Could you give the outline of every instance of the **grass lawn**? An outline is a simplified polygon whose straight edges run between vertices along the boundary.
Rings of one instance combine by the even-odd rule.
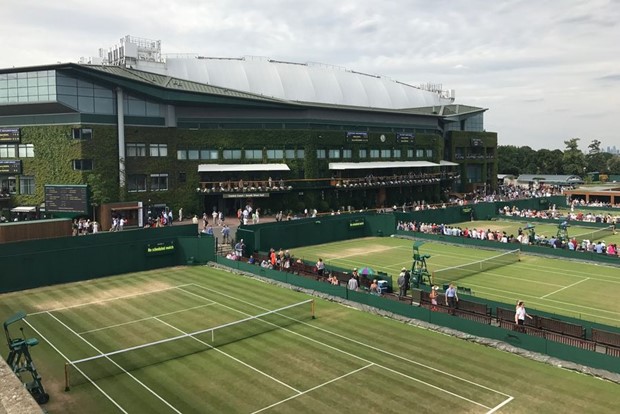
[[[348,412],[381,413],[410,411],[423,412],[498,413],[617,412],[619,385],[531,360],[323,300],[316,299],[316,319],[309,318],[308,304],[296,317],[276,315],[231,326],[231,330],[217,330],[213,338],[207,333],[142,349],[134,358],[113,357],[83,371],[91,380],[76,381],[69,392],[64,392],[64,363],[93,356],[214,327],[310,299],[306,294],[202,266],[163,269],[1,295],[0,316],[3,320],[20,309],[28,313],[25,333],[42,341],[31,351],[51,399],[45,408],[51,413],[179,413],[234,412],[251,413]],[[411,243],[396,239],[366,239],[374,247],[373,254],[392,252],[391,260],[409,261]],[[430,246],[422,246],[438,259],[446,246]],[[345,256],[346,243],[335,249]],[[459,259],[450,250],[449,258]]]

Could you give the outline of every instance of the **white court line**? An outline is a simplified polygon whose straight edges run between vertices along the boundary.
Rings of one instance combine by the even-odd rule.
[[[210,302],[212,303],[192,307],[170,312],[165,313],[134,320],[122,323],[116,324],[94,329],[84,331],[77,333],[80,335],[91,333],[113,328],[153,319],[157,319],[159,317],[167,316],[188,311],[209,306],[216,304],[216,302]]]
[[[509,398],[498,405],[486,413],[487,414],[492,414],[494,413],[505,405],[506,405],[511,402],[514,398],[515,397],[509,397]]]
[[[31,315],[46,314],[44,313],[54,312],[86,306],[90,305],[103,303],[117,300],[141,296],[149,294],[156,293],[176,289],[180,287],[186,287],[192,284],[182,284],[184,285],[174,286],[157,290],[148,291],[135,294],[121,296],[84,303],[48,310],[31,313],[29,314]]]
[[[318,385],[300,393],[301,394],[295,395],[255,411],[251,414],[255,414],[266,410],[274,407],[291,400],[305,394],[346,377],[354,374],[374,365],[374,362],[367,365],[333,379],[324,383]]]
[[[551,295],[559,292],[574,286],[586,281],[590,279],[589,277],[577,282],[576,282],[572,284],[561,288],[555,291],[550,293],[543,296],[541,296],[541,299],[545,298]]]
[[[105,355],[105,358],[140,385],[154,396],[161,401],[171,409],[177,413],[182,414],[180,411],[173,406],[167,401],[129,372],[123,368],[117,363],[110,358]],[[104,353],[88,341],[59,319],[55,316],[48,312],[47,314],[54,319],[72,333],[96,351],[102,355],[104,355]],[[71,365],[77,368],[75,364]]]
[[[270,379],[300,394],[303,393],[302,392],[278,379],[262,371],[219,349],[189,334],[189,337],[213,350],[218,352],[249,368]],[[155,317],[155,319],[161,323],[170,327],[183,334],[188,335],[188,333],[166,322]]]
[[[101,388],[87,375],[80,369],[75,366],[73,367],[79,372],[98,390],[113,404],[123,413],[128,414],[128,412],[120,406],[121,405],[117,402],[110,396]],[[48,343],[52,349],[53,349],[67,362],[71,362],[55,345],[40,332],[29,322],[25,318],[23,320],[37,335]]]
[[[489,409],[489,407],[460,395],[426,382],[391,369],[376,363],[372,363],[376,366],[395,373],[422,384],[455,397],[487,409]],[[261,320],[260,321],[279,328],[284,331],[291,333],[307,340],[352,357],[366,363],[371,363],[373,362],[361,357],[302,334],[293,331],[276,324]],[[250,305],[260,309],[267,309],[252,303],[238,299],[228,295],[214,291],[201,285],[194,285],[200,288],[218,293],[222,295]],[[347,339],[353,342],[367,346],[393,356],[408,360],[399,356],[362,343],[343,336],[332,333],[334,335]],[[491,389],[472,382],[468,380],[462,379],[462,380],[494,392],[507,396],[507,395]],[[226,307],[232,310],[245,315],[251,316],[250,314],[227,306],[219,303],[220,306]],[[301,321],[295,320],[300,323],[314,328],[314,326]],[[450,374],[444,373],[455,378],[460,378]],[[331,333],[318,327],[317,329]],[[434,369],[436,371],[443,372],[437,369]],[[201,295],[196,294],[196,296],[201,297]],[[415,363],[419,365],[423,364]]]

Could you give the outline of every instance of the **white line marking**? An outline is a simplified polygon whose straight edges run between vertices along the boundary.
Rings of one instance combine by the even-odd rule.
[[[135,294],[121,296],[90,302],[58,308],[50,310],[36,312],[29,315],[46,314],[44,313],[54,312],[81,307],[90,305],[103,303],[111,301],[129,298],[141,296],[176,289],[182,287],[186,287],[192,284],[182,284],[184,285],[174,286],[162,289],[143,292]]]
[[[278,379],[262,371],[239,359],[199,339],[189,334],[189,337],[213,350],[218,352],[245,366],[274,381],[300,394],[303,393],[302,392]],[[166,322],[155,317],[155,319],[161,323],[170,327],[183,334],[187,335],[188,333]]]
[[[266,410],[274,407],[288,401],[310,392],[341,379],[354,374],[374,365],[374,362],[343,375],[309,389],[298,394],[285,399],[255,411],[251,414],[255,414]]]
[[[140,385],[154,396],[161,401],[171,409],[177,413],[182,414],[182,413],[154,391],[141,381],[110,358],[106,356],[105,358]],[[58,322],[97,352],[103,355],[103,352],[96,347],[55,316],[48,312],[47,314]],[[71,365],[77,369],[76,365],[72,363]]]
[[[543,299],[551,295],[559,292],[574,286],[586,281],[590,279],[589,277],[577,282],[576,282],[572,284],[561,288],[555,291],[545,295],[540,298]]]
[[[370,348],[394,357],[422,366],[451,377],[479,387],[508,397],[508,395],[454,375],[442,371],[436,368],[431,367],[388,352],[380,349],[329,331],[314,326],[305,322],[296,320],[299,323],[333,335]],[[267,324],[277,326],[284,331],[291,333],[307,340],[318,344],[355,358],[367,363],[373,362],[366,359],[342,350],[315,339],[266,321],[261,321]],[[400,373],[382,365],[374,363],[378,367],[397,373],[420,383],[446,393],[463,400],[488,409],[489,407],[447,390],[441,388],[427,382],[407,376],[406,374]],[[221,295],[255,307],[263,310],[266,309],[260,306],[205,287],[200,285],[194,284],[196,286],[203,289],[214,292]],[[245,312],[231,308],[229,308],[242,314],[249,315]],[[220,303],[221,306],[227,306]]]
[[[505,405],[506,405],[511,402],[514,398],[515,397],[509,397],[509,398],[498,405],[486,413],[487,414],[492,414],[498,410]]]
[[[123,413],[128,414],[128,412],[120,406],[121,405],[117,402],[110,396],[101,388],[87,375],[79,368],[74,366],[75,369],[79,372],[98,390],[113,404]],[[33,326],[30,322],[25,319],[23,320],[37,335],[48,343],[52,349],[54,349],[66,362],[70,361],[55,345]]]
[[[170,312],[165,313],[153,316],[143,318],[129,321],[127,322],[106,326],[99,328],[84,331],[77,333],[80,335],[96,332],[104,330],[118,327],[135,323],[141,322],[152,319],[156,319],[159,317],[167,316],[196,309],[214,305],[217,302],[210,302],[212,303],[192,307]]]

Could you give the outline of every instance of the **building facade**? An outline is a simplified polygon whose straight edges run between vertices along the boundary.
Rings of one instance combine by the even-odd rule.
[[[146,206],[164,206],[190,214],[218,210],[232,215],[241,205],[252,204],[271,211],[289,211],[373,208],[423,201],[430,203],[442,201],[450,191],[468,191],[481,186],[495,187],[497,134],[484,131],[483,115],[486,109],[453,104],[453,98],[401,84],[394,89],[387,80],[356,73],[336,73],[329,68],[296,68],[292,72],[286,63],[268,61],[257,69],[263,72],[288,70],[293,75],[274,77],[287,87],[267,82],[274,91],[270,96],[250,85],[234,90],[204,65],[205,58],[187,64],[194,72],[207,71],[211,78],[193,76],[197,81],[181,77],[180,62],[149,62],[137,69],[135,61],[121,65],[61,64],[0,70],[0,210],[43,206],[46,185],[89,185],[91,205],[139,200]],[[319,86],[301,91],[293,87],[300,76]],[[243,68],[246,79],[257,65],[251,63]],[[416,102],[430,106],[399,108]],[[322,92],[338,87],[337,95]],[[220,75],[231,68],[220,66]]]

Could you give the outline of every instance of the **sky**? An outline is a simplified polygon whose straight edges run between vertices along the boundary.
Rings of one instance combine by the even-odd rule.
[[[290,62],[319,62],[370,74],[382,75],[412,85],[432,83],[457,91],[455,103],[489,108],[485,115],[485,130],[497,132],[499,145],[529,146],[534,149],[565,149],[564,140],[580,138],[580,148],[585,151],[593,140],[600,140],[602,149],[614,145],[620,150],[620,129],[614,127],[620,117],[620,0],[432,0],[316,0],[305,2],[289,0],[109,0],[102,2],[79,0],[0,0],[0,68],[30,66],[78,61],[80,57],[98,56],[98,48],[110,48],[126,35],[162,41],[162,54],[192,53],[212,57],[260,56]]]

